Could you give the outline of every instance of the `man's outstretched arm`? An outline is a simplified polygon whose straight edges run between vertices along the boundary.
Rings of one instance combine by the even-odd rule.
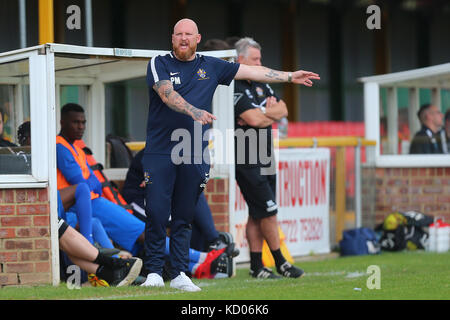
[[[216,117],[204,110],[195,107],[188,103],[179,93],[174,90],[172,83],[168,80],[161,80],[154,84],[153,88],[158,94],[162,100],[168,107],[177,112],[183,113],[192,117],[194,121],[198,121],[202,124],[212,123],[212,120],[216,120]]]
[[[293,72],[287,72],[274,70],[263,66],[252,66],[240,64],[238,71],[235,77],[236,80],[248,80],[261,82],[266,83],[270,83],[291,82],[295,84],[302,84],[309,87],[313,85],[312,80],[318,80],[320,79],[319,75],[313,72],[306,71],[300,70]]]

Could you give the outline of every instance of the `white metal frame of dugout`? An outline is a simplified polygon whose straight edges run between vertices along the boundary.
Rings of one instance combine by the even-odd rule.
[[[0,188],[48,188],[49,192],[51,243],[52,251],[52,281],[55,286],[59,283],[59,274],[57,216],[56,144],[56,135],[59,130],[60,85],[88,85],[88,95],[87,104],[83,106],[87,115],[87,124],[84,140],[93,151],[98,162],[105,163],[105,83],[132,79],[146,76],[148,61],[155,56],[168,53],[168,51],[86,47],[60,44],[46,44],[3,53],[0,53],[0,85],[14,85],[16,99],[15,107],[20,109],[24,106],[20,93],[24,84],[29,85],[31,133],[32,144],[31,153],[32,162],[31,175],[0,175]],[[213,98],[213,112],[218,118],[213,127],[225,133],[227,129],[234,128],[233,101],[234,85],[219,86]],[[216,164],[214,168],[214,175],[234,181],[234,163]],[[234,59],[236,50],[209,51],[204,54],[226,59]],[[28,61],[28,70],[16,70],[13,62]],[[234,204],[235,192],[231,188],[235,184],[229,183],[229,202]],[[124,177],[127,169],[119,169],[118,175]],[[234,152],[234,148],[229,148],[228,152]],[[230,210],[234,210],[234,206],[230,205]]]

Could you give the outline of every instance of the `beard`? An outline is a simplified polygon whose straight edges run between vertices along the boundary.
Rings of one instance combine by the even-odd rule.
[[[180,45],[177,45],[173,47],[174,52],[176,56],[179,60],[185,61],[190,59],[195,53],[197,48],[197,44],[195,42],[193,45],[189,45],[187,49],[183,51],[181,50],[180,49]]]

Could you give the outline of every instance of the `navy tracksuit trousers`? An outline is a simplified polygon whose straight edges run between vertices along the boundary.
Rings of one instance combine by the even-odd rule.
[[[145,255],[144,264],[148,272],[162,274],[164,264],[166,237],[166,233],[170,215],[170,251],[171,279],[188,270],[189,258],[189,250],[192,227],[191,227],[198,199],[206,184],[209,177],[209,164],[173,164],[170,155],[145,154],[142,160],[146,185],[146,211],[147,219],[145,229]]]

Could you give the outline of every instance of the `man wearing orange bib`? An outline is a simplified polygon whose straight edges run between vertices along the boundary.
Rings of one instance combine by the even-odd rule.
[[[61,129],[60,133],[57,137],[57,171],[58,189],[81,183],[86,183],[89,187],[91,196],[92,212],[92,216],[100,220],[109,237],[116,243],[124,249],[135,255],[139,250],[138,240],[143,242],[144,223],[121,207],[102,197],[102,186],[88,165],[86,159],[86,155],[83,150],[74,145],[75,140],[82,139],[85,130],[86,120],[83,108],[77,104],[70,103],[63,106],[61,113]],[[74,226],[77,224],[74,208],[70,208],[67,213],[67,221],[69,225]]]

